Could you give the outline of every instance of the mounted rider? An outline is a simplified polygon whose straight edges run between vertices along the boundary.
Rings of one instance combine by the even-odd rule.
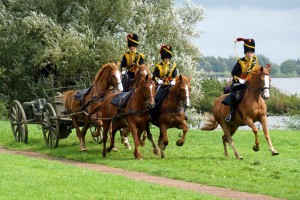
[[[124,53],[122,57],[121,66],[120,64],[120,69],[122,72],[123,77],[122,78],[122,82],[124,90],[125,91],[127,87],[135,76],[136,64],[140,65],[144,64],[144,56],[143,54],[138,52],[137,49],[138,43],[139,45],[138,39],[139,39],[137,34],[135,33],[131,34],[128,34],[127,37],[127,41],[129,50]]]
[[[169,93],[170,91],[170,87],[174,86],[176,82],[175,81],[176,77],[178,74],[178,70],[175,62],[171,62],[171,58],[173,57],[173,53],[171,45],[163,44],[162,45],[160,49],[161,59],[162,61],[155,65],[155,68],[153,72],[153,79],[156,81],[157,85],[157,89],[156,96],[155,100],[156,104],[154,109],[158,108]],[[185,118],[187,121],[187,116],[185,113]]]
[[[153,78],[156,82],[158,86],[157,89],[156,98],[156,102],[162,102],[165,97],[166,97],[170,90],[170,86],[176,85],[175,84],[175,79],[178,73],[177,66],[176,68],[176,63],[171,63],[170,61],[173,55],[172,48],[170,45],[163,44],[160,49],[161,59],[162,61],[155,65],[155,68],[153,74]]]
[[[245,56],[244,57],[239,59],[235,65],[231,72],[232,78],[233,76],[232,83],[230,89],[230,113],[225,117],[225,121],[229,122],[233,121],[236,107],[240,100],[243,92],[243,89],[245,89],[245,84],[247,80],[251,77],[252,71],[253,70],[255,66],[259,65],[257,56],[253,53],[255,53],[255,43],[254,39],[250,39],[238,38],[236,40],[237,42],[242,41],[244,42],[244,52]]]

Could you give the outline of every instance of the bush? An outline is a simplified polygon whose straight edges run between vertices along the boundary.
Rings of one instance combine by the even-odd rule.
[[[7,101],[1,100],[1,97],[0,100],[0,120],[3,121],[8,120],[9,117],[8,116]]]

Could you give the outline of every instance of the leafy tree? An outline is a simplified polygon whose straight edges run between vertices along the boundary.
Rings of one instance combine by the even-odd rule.
[[[282,73],[287,74],[293,73],[296,69],[296,61],[291,59],[289,59],[281,63],[280,70]]]
[[[96,73],[102,65],[108,62],[117,62],[123,52],[127,50],[126,35],[133,32],[138,33],[140,38],[139,50],[145,54],[146,63],[153,65],[160,60],[158,51],[162,43],[169,43],[174,49],[174,60],[182,74],[192,77],[193,91],[191,98],[196,100],[201,92],[201,81],[197,81],[200,76],[196,69],[201,55],[196,46],[190,41],[194,38],[199,37],[199,33],[194,28],[196,24],[202,21],[204,12],[203,8],[188,2],[182,7],[176,7],[172,0],[155,1],[145,0],[130,1],[126,0],[113,0],[109,1],[103,0],[84,1],[80,0],[51,0],[47,1],[39,0],[30,0],[26,1],[16,0],[2,0],[0,4],[0,32],[1,36],[0,45],[0,93],[9,97],[8,102],[12,99],[17,99],[21,101],[29,101],[39,97],[41,86],[34,81],[34,75],[38,76],[41,69],[51,69],[63,78],[72,76],[87,70],[92,74]]]
[[[274,64],[271,64],[271,75],[275,75],[279,73],[280,71],[280,67],[276,64],[272,63]]]

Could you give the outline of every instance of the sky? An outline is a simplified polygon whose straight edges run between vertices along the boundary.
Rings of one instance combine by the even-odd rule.
[[[284,61],[288,59],[300,59],[300,1],[296,0],[254,0],[250,1],[232,0],[190,0],[196,5],[201,5],[205,8],[204,20],[198,24],[197,29],[202,32],[199,39],[194,41],[199,48],[204,56],[212,56],[226,58],[233,56],[243,57],[243,42],[236,43],[236,48],[234,42],[236,38],[240,37],[245,38],[251,38],[255,40],[256,47],[255,54],[261,54],[269,58],[271,62],[279,65]]]

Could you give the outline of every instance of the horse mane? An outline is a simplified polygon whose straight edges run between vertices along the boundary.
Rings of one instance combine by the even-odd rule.
[[[152,74],[148,66],[144,64],[138,65],[139,64],[135,64],[137,65],[137,70],[135,71],[135,75],[137,75],[140,70],[145,69],[147,72],[148,76],[152,76]]]
[[[93,83],[97,82],[106,70],[106,69],[112,67],[110,68],[117,69],[118,69],[118,66],[114,63],[106,63],[108,64],[104,64],[98,72],[95,77],[95,79]]]
[[[183,75],[181,75],[181,81],[185,82],[189,82],[191,80],[189,78]],[[178,75],[175,80],[177,81],[175,82],[180,81],[180,75]]]

